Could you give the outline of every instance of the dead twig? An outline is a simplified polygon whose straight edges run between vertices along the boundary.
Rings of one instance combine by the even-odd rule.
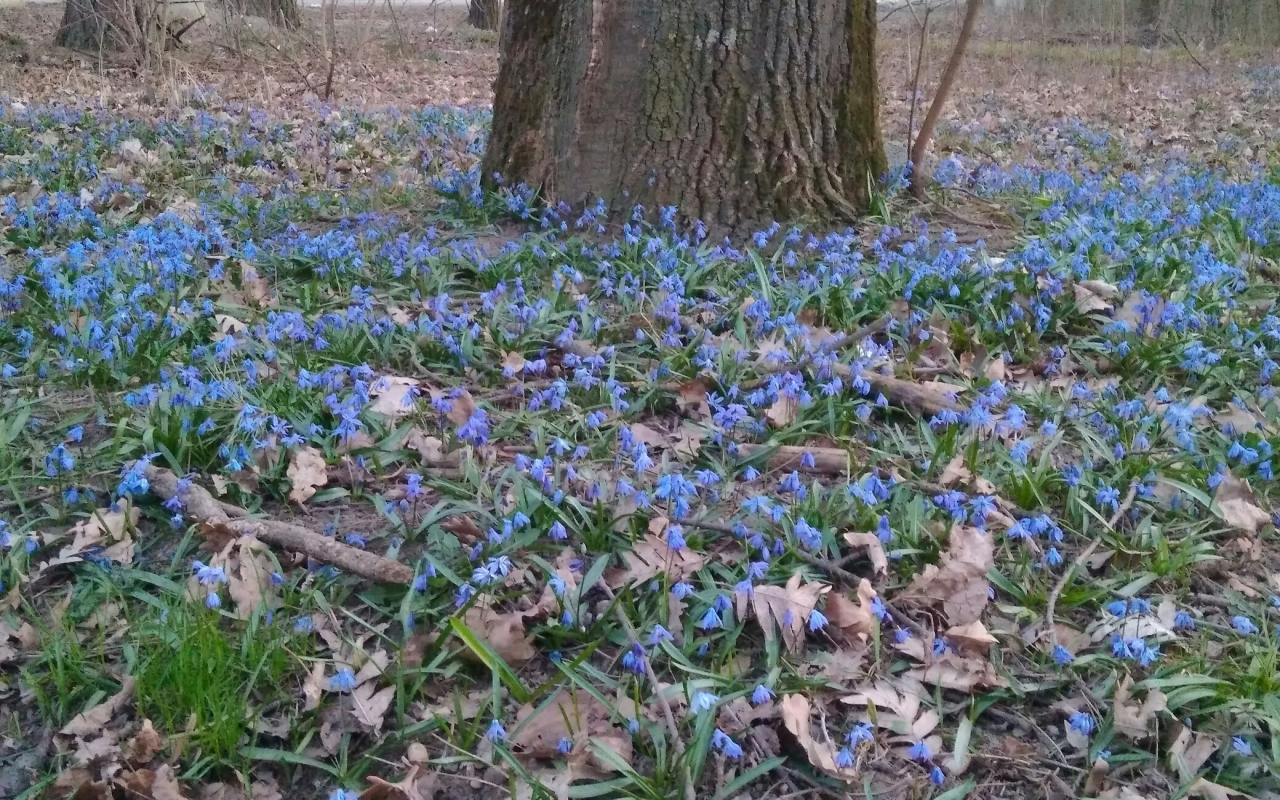
[[[1056,651],[1059,646],[1055,626],[1055,609],[1058,598],[1075,571],[1096,549],[1102,541],[1096,537],[1087,547],[1076,556],[1049,593],[1046,604],[1045,624],[1050,637],[1051,648]],[[1135,499],[1138,484],[1135,480],[1130,486],[1124,499],[1118,506],[1112,517],[1108,520],[1107,527],[1112,530],[1123,515],[1128,511]]]
[[[298,552],[352,574],[380,583],[410,584],[414,577],[414,570],[407,565],[348,545],[300,526],[273,520],[249,518],[244,510],[233,507],[229,510],[205,489],[193,483],[180,488],[178,476],[168,470],[150,464],[145,472],[152,493],[163,499],[178,497],[183,503],[185,511],[190,518],[209,525],[224,528],[239,536],[253,536],[266,543],[283,549]]]
[[[1181,45],[1193,61],[1207,76],[1211,74],[1209,69],[1195,56],[1182,34],[1177,28],[1172,28]]]

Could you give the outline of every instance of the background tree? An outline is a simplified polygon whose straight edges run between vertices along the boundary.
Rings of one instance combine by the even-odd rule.
[[[971,38],[983,0],[967,0],[965,12],[957,38],[928,110],[910,150],[909,159],[912,166],[911,185],[913,193],[919,198],[929,183],[930,176],[926,173],[924,165],[930,142],[950,92],[959,73],[965,51]]]
[[[300,7],[297,0],[232,0],[237,12],[247,15],[263,17],[273,24],[281,26],[294,31],[301,26],[301,20]]]
[[[727,228],[810,215],[851,218],[865,208],[870,188],[886,169],[878,122],[874,45],[876,18],[875,0],[813,0],[802,7],[785,0],[666,0],[662,2],[599,3],[592,0],[507,0],[499,75],[495,87],[493,131],[484,160],[485,175],[540,188],[546,198],[577,204],[601,198],[614,207],[677,205],[684,215]]]
[[[469,0],[468,7],[468,23],[474,27],[484,30],[497,30],[501,14],[501,0]]]
[[[137,47],[141,39],[141,33],[134,2],[130,0],[67,0],[61,24],[55,39],[56,45],[87,51],[127,51]]]

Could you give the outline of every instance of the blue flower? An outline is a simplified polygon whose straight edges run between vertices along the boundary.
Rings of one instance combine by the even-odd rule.
[[[1241,634],[1246,636],[1256,634],[1259,630],[1255,624],[1246,616],[1240,615],[1232,617],[1231,623],[1235,630]]]
[[[499,720],[495,718],[490,723],[485,734],[486,738],[493,742],[503,741],[507,738],[507,733]]]
[[[344,693],[352,691],[356,685],[356,679],[354,673],[348,667],[342,667],[337,672],[329,681],[329,691]]]
[[[562,737],[557,743],[557,752],[561,755],[566,755],[570,754],[573,748],[573,740],[567,737]]]
[[[929,762],[932,758],[932,753],[926,742],[922,740],[911,745],[908,750],[908,757],[919,762]]]
[[[1252,747],[1250,743],[1241,736],[1232,736],[1231,744],[1234,751],[1243,756],[1252,756]]]
[[[1096,722],[1092,715],[1084,712],[1077,711],[1070,715],[1068,722],[1069,728],[1085,736],[1089,736],[1096,728]]]
[[[720,699],[717,695],[703,691],[696,691],[692,697],[690,704],[691,710],[696,714],[704,713],[713,709]]]
[[[841,748],[837,753],[835,759],[836,766],[843,769],[850,769],[854,767],[855,761],[853,754],[848,748]]]
[[[945,783],[945,775],[942,769],[939,766],[935,765],[931,768],[929,775],[930,782],[939,787]]]
[[[828,623],[828,619],[819,610],[815,609],[810,612],[808,620],[808,627],[811,632],[815,632],[825,627]]]
[[[856,748],[861,742],[870,742],[873,738],[872,727],[867,723],[856,723],[846,737],[850,747]]]
[[[723,627],[723,623],[719,614],[713,607],[708,609],[697,625],[703,630],[709,630]]]
[[[751,695],[751,704],[758,706],[767,703],[774,699],[775,693],[765,685],[761,684],[755,687]]]

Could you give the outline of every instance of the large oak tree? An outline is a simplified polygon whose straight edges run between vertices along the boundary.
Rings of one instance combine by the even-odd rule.
[[[484,160],[485,175],[538,188],[547,199],[578,204],[602,198],[614,207],[677,205],[683,215],[725,228],[807,216],[851,218],[865,207],[870,186],[886,170],[878,123],[874,44],[875,0],[506,0],[500,72],[495,88],[493,131]]]

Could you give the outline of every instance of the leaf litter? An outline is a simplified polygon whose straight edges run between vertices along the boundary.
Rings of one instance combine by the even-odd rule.
[[[664,286],[640,299],[641,314],[613,308],[592,277],[567,281],[584,320],[553,319],[558,288],[542,285],[533,264],[605,266],[555,234],[471,249],[466,222],[441,227],[400,275],[450,275],[438,285],[386,282],[397,223],[365,216],[328,224],[304,202],[265,200],[260,254],[192,251],[231,276],[208,288],[217,312],[167,307],[146,310],[184,326],[191,341],[233,353],[206,376],[253,396],[227,401],[222,383],[167,434],[163,417],[200,389],[164,377],[206,367],[183,349],[100,386],[118,429],[134,455],[164,450],[225,499],[266,518],[287,515],[345,545],[412,564],[425,589],[366,586],[296,554],[223,538],[204,556],[204,583],[171,558],[184,509],[161,507],[139,492],[122,508],[102,475],[126,476],[128,466],[63,434],[70,425],[31,426],[34,473],[53,463],[60,485],[94,490],[55,515],[56,495],[42,495],[48,520],[17,512],[5,532],[0,664],[26,667],[62,625],[82,646],[104,635],[113,649],[181,599],[138,580],[125,600],[87,594],[91,570],[146,570],[212,610],[227,637],[264,621],[287,634],[291,665],[273,702],[270,748],[347,737],[351,748],[375,747],[406,716],[443,725],[452,750],[384,764],[391,773],[353,777],[367,797],[432,796],[437,767],[486,781],[502,747],[517,748],[519,722],[541,731],[527,774],[555,794],[625,774],[596,756],[591,740],[611,736],[644,771],[658,738],[708,747],[707,794],[776,752],[834,777],[895,775],[921,793],[940,765],[944,792],[967,770],[979,787],[1092,781],[1026,752],[1012,771],[993,717],[1016,691],[1021,713],[1061,742],[1081,742],[1076,770],[1095,762],[1099,741],[1144,769],[1164,767],[1192,797],[1264,796],[1272,788],[1256,764],[1270,746],[1268,711],[1241,687],[1269,680],[1258,651],[1273,624],[1271,440],[1278,415],[1264,378],[1271,290],[1252,273],[1274,262],[1269,220],[1253,219],[1260,239],[1246,246],[1177,218],[1139,214],[1160,236],[1102,212],[1089,194],[1024,183],[1004,165],[1048,163],[1080,187],[1109,182],[1100,166],[1122,156],[1144,185],[1107,184],[1133,203],[1203,204],[1268,186],[1237,171],[1262,139],[1220,156],[1227,187],[1211,199],[1162,177],[1161,152],[1220,151],[1191,102],[1129,85],[1123,121],[1089,108],[1089,92],[1050,78],[1028,92],[958,93],[956,134],[944,147],[962,182],[940,177],[942,198],[976,205],[995,197],[1028,222],[1009,252],[960,251],[921,229],[808,249],[775,239],[764,279],[729,259],[673,248],[645,266],[623,246],[609,261],[645,276],[665,259],[711,259],[681,271],[690,293]],[[52,730],[98,713],[100,729],[67,736],[59,790],[118,795],[125,780],[151,796],[272,796],[270,785],[180,782],[182,730],[159,719],[129,723],[130,701],[111,706],[119,675],[91,677]],[[195,226],[223,198],[197,187],[161,187],[188,168],[160,130],[133,127],[103,153],[114,184],[70,181],[67,197],[106,222],[107,244],[133,247],[166,224]],[[464,112],[430,113],[429,131],[365,111],[333,144],[343,155],[313,178],[355,198],[363,175],[397,175],[397,187],[425,187],[452,168],[471,169],[485,122]],[[288,185],[273,164],[309,170],[320,127],[300,114],[240,166],[216,151],[258,123],[212,107],[202,124],[237,133],[208,146],[229,186]],[[0,117],[32,156],[78,144],[83,133],[19,102]],[[28,270],[17,253],[68,248],[54,223],[24,229],[0,215],[6,269]],[[5,353],[23,377],[6,387],[41,407],[33,419],[62,421],[58,367],[29,388],[23,355]],[[749,480],[732,450],[739,444],[797,450]],[[306,377],[294,352],[267,346],[296,307],[306,328]],[[1160,793],[1110,767],[1097,771],[1099,796],[1154,797]],[[460,690],[461,714],[414,688],[442,668]],[[1125,244],[1123,265],[1072,239],[1087,216],[1090,236]],[[89,304],[66,313],[77,336],[115,323]],[[834,481],[813,446],[822,437],[839,440],[847,467]],[[450,632],[453,615],[510,668],[481,659]],[[1024,123],[1083,114],[1112,137],[1104,149],[1078,126]],[[653,665],[680,720],[674,740],[647,678]],[[1239,87],[1207,79],[1198,98],[1217,108],[1248,82],[1232,70]],[[337,332],[366,330],[400,351],[361,351]],[[1214,262],[1172,263],[1151,247],[1196,253],[1203,237]],[[518,259],[522,293],[551,304],[532,314],[507,290]],[[323,287],[323,311],[302,301],[296,270]],[[603,368],[608,392],[627,391],[628,411],[587,386]],[[893,320],[854,346],[841,336],[887,315]],[[648,466],[614,437],[625,425],[647,450]],[[80,588],[53,609],[45,588],[63,581]],[[1069,714],[1043,714],[1055,692],[1076,698]],[[1235,356],[1234,336],[1262,348],[1256,364]],[[0,182],[25,211],[40,192]],[[890,125],[903,124],[902,98],[888,91]],[[855,250],[876,270],[844,269]],[[61,475],[59,442],[79,465]],[[273,228],[276,213],[310,238]],[[639,630],[614,628],[618,608]],[[355,686],[332,691],[346,668]],[[1260,119],[1275,110],[1251,94]],[[340,107],[331,125],[358,118]],[[306,758],[333,759],[312,743]],[[949,263],[981,264],[968,276]],[[160,602],[140,609],[138,591]]]

